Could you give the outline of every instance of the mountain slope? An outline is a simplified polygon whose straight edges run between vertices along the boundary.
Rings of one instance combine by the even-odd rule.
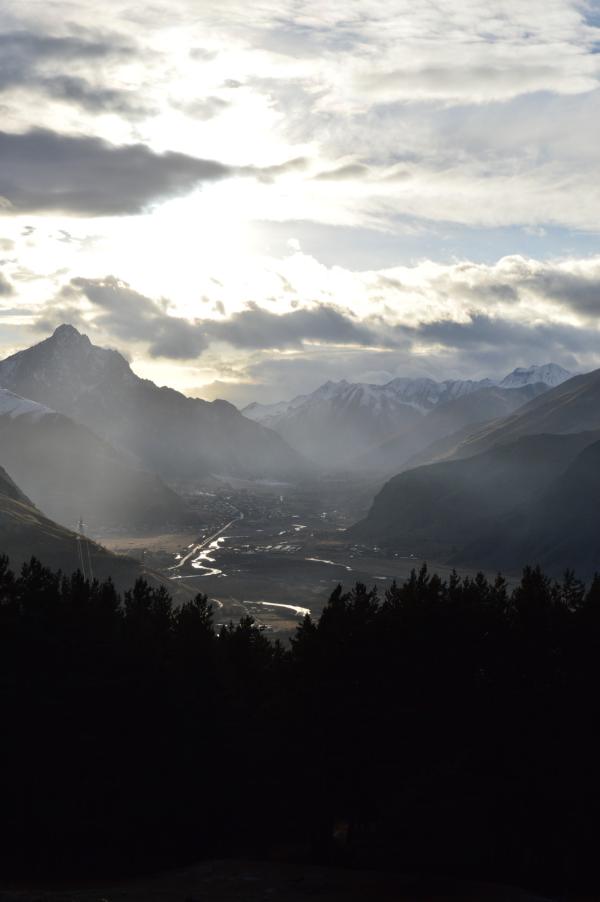
[[[457,398],[438,404],[409,430],[388,440],[375,448],[371,448],[355,460],[357,467],[385,474],[397,473],[402,468],[409,465],[411,458],[432,444],[467,427],[473,428],[480,423],[508,415],[547,390],[545,383],[532,383],[516,388],[504,389],[494,386],[487,386]]]
[[[242,416],[235,407],[224,401],[207,402],[189,398],[170,388],[162,388],[135,375],[126,360],[118,352],[97,347],[71,326],[63,325],[49,338],[33,347],[15,354],[0,363],[0,385],[23,397],[30,398],[84,424],[117,447],[131,451],[150,468],[168,477],[193,477],[213,473],[251,477],[270,476],[290,476],[305,468],[305,463],[278,435]]]
[[[586,374],[576,376],[534,399],[509,417],[489,423],[480,429],[475,430],[448,453],[456,457],[473,456],[497,444],[503,444],[513,441],[521,436],[545,433],[565,434],[600,429],[600,369]]]
[[[436,381],[425,378],[397,378],[384,385],[345,382],[327,382],[311,394],[299,396],[290,401],[270,405],[252,404],[242,410],[245,416],[275,430],[292,445],[321,464],[367,467],[390,472],[412,454],[447,431],[454,431],[465,423],[479,422],[509,413],[525,401],[570,375],[553,363],[516,370],[505,378],[500,385],[489,379]],[[389,441],[398,443],[396,447],[383,448],[370,459],[370,452]],[[438,409],[447,413],[424,423]],[[465,403],[464,408],[456,407],[456,419],[452,413],[452,404]],[[470,407],[468,398],[479,395],[479,409],[475,401]],[[509,399],[512,391],[523,392],[518,398]]]
[[[462,547],[474,542],[477,536],[489,529],[492,534],[494,522],[550,489],[582,450],[598,440],[600,431],[570,435],[545,435],[525,436],[510,444],[498,446],[471,458],[440,463],[409,470],[396,476],[385,485],[375,499],[367,517],[348,532],[355,539],[384,546],[403,554],[446,556],[453,552],[459,554]],[[475,545],[469,560],[475,566],[481,566],[480,553]],[[491,537],[485,546],[486,553],[493,547]],[[499,542],[504,529],[498,526],[497,536]]]
[[[245,416],[273,429],[304,454],[321,464],[329,466],[345,465],[371,448],[394,436],[412,434],[419,425],[424,415],[437,405],[468,394],[489,383],[489,380],[436,382],[430,379],[397,378],[384,385],[375,385],[363,383],[327,382],[310,395],[300,396],[291,401],[272,405],[251,404],[242,411]]]
[[[4,389],[0,389],[0,446],[3,462],[33,502],[53,520],[74,528],[81,516],[90,528],[164,525],[191,521],[191,514],[182,500],[155,475],[144,470],[133,456],[115,449],[84,426],[35,402],[22,399]]]
[[[407,394],[387,387],[348,383],[343,380],[337,383],[328,382],[310,395],[297,398],[287,404],[264,406],[253,404],[243,410],[245,416],[278,432],[287,442],[318,463],[332,467],[345,462],[347,458],[401,430],[410,428],[419,421],[422,415],[421,405],[427,402],[427,385],[421,384],[420,390]]]
[[[589,577],[595,572],[600,572],[600,442],[596,442],[583,450],[545,492],[492,524],[456,555],[455,562],[462,563],[478,562],[476,566],[518,570],[526,563],[538,563],[550,573],[560,575],[568,568],[573,568],[580,577]]]
[[[4,469],[0,466],[0,553],[8,555],[12,567],[16,569],[24,562],[35,556],[43,563],[55,569],[59,568],[69,574],[80,567],[80,543],[76,534],[50,520],[42,514],[16,485]],[[83,550],[88,574],[90,561],[95,576],[104,580],[110,576],[118,587],[130,586],[141,573],[139,565],[130,559],[112,554],[95,543],[84,540]]]

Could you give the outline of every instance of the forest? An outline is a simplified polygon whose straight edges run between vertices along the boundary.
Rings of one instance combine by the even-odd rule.
[[[206,596],[175,607],[167,591],[139,581],[121,597],[112,584],[51,571],[33,559],[16,575],[6,557],[0,559],[0,798],[0,869],[4,877],[135,873],[216,856],[290,856],[306,860],[414,873],[465,876],[540,888],[598,888],[597,831],[600,820],[600,577],[585,585],[570,571],[558,582],[534,567],[526,568],[518,585],[510,588],[502,578],[452,576],[444,581],[424,567],[383,593],[358,583],[348,592],[338,585],[317,622],[306,617],[288,643],[274,641],[250,618],[216,629]]]

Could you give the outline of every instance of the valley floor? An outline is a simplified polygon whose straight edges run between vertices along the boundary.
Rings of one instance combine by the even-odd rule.
[[[343,481],[296,486],[285,484],[275,486],[239,482],[235,485],[187,488],[186,497],[197,513],[199,526],[188,533],[163,531],[153,535],[103,535],[98,537],[108,549],[140,559],[181,595],[204,592],[212,599],[218,623],[236,620],[248,613],[275,634],[292,631],[307,610],[318,616],[337,583],[349,587],[358,581],[371,585],[380,585],[382,590],[394,580],[402,581],[424,562],[421,558],[410,554],[400,557],[387,555],[378,547],[354,543],[345,530],[364,514],[374,490],[373,485],[353,487]],[[451,567],[429,560],[430,567],[443,576],[449,575]]]

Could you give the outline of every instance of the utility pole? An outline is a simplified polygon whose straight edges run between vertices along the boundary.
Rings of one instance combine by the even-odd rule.
[[[79,563],[81,571],[85,579],[86,577],[84,560],[82,544],[83,538],[83,533],[84,525],[81,516],[77,528],[77,535],[76,533],[78,551]]]
[[[81,516],[78,525],[78,533],[77,537],[79,552],[79,559],[81,568],[84,578],[88,578],[90,582],[93,581],[93,570],[91,556],[90,542],[85,533],[85,525]],[[85,560],[87,557],[89,576],[86,576]],[[86,553],[84,554],[83,544],[85,544],[85,549]]]

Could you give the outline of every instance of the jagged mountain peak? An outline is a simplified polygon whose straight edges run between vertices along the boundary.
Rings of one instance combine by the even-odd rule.
[[[80,333],[72,324],[64,323],[55,328],[51,338],[61,342],[68,341],[79,341],[81,340],[90,344],[90,340],[88,336]]]
[[[138,378],[132,371],[127,361],[119,352],[94,346],[88,337],[69,324],[63,324],[57,328],[51,336],[32,346],[16,353],[0,362],[0,386],[24,398],[30,399],[61,413],[78,418],[81,412],[78,408],[80,403],[86,407],[91,392],[96,392],[100,386],[109,384],[122,385],[135,382]]]
[[[278,435],[244,418],[234,406],[225,401],[207,401],[189,398],[172,388],[162,387],[138,376],[120,352],[96,346],[73,326],[62,324],[49,338],[0,362],[0,386],[25,398],[29,398],[86,425],[102,438],[119,449],[127,449],[159,473],[177,477],[209,473],[249,476],[288,475],[304,468],[304,462]]]

